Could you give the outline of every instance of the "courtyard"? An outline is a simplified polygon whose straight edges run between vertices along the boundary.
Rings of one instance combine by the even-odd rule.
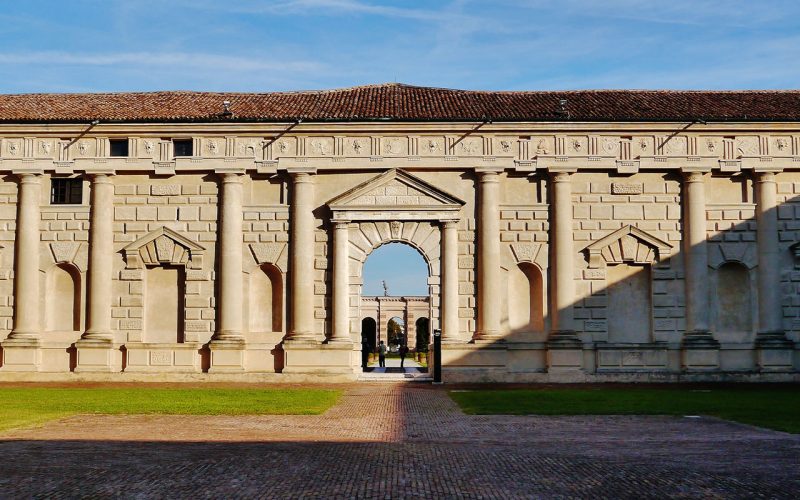
[[[76,414],[27,427],[6,430],[0,437],[0,448],[7,458],[0,465],[0,491],[7,497],[119,497],[410,498],[452,497],[467,498],[573,497],[660,498],[666,497],[795,498],[800,494],[800,436],[703,415],[469,415],[454,401],[475,394],[472,405],[460,401],[469,413],[488,412],[490,397],[472,388],[370,382],[356,385],[280,387],[285,392],[296,392],[294,413],[303,412],[304,391],[315,390],[328,409],[303,415],[257,414],[197,414],[197,410],[178,414]],[[525,393],[544,395],[551,387],[523,388],[523,392],[494,391],[494,399],[511,396],[530,412]],[[232,386],[210,390],[246,394],[252,387]],[[92,386],[92,392],[119,390],[117,386]],[[263,404],[272,414],[277,401],[274,396]],[[796,399],[775,401],[776,406],[796,405]],[[65,385],[37,389],[79,390]],[[482,409],[474,406],[474,400],[484,401]],[[169,390],[169,386],[142,389]]]

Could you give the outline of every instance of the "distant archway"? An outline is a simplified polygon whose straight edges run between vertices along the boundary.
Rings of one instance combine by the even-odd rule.
[[[377,329],[376,320],[370,317],[366,317],[361,320],[362,343],[365,338],[370,347],[370,351],[374,352],[377,345]]]
[[[428,318],[420,318],[415,322],[416,329],[415,350],[418,352],[427,352],[430,341],[430,322]]]

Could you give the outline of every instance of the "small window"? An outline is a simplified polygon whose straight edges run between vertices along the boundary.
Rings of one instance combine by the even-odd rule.
[[[192,139],[179,139],[173,140],[174,152],[174,157],[182,157],[193,156],[193,143]]]
[[[71,178],[67,179],[61,178],[53,178],[51,181],[51,204],[55,205],[62,204],[82,204],[82,179],[76,178]]]
[[[127,139],[110,139],[110,157],[129,157],[129,145]]]

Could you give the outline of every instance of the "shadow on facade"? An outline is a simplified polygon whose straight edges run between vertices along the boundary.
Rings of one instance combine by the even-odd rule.
[[[589,188],[572,192],[575,298],[567,307],[557,307],[555,266],[558,260],[549,231],[549,245],[532,242],[504,244],[501,334],[495,339],[459,339],[443,345],[444,381],[547,381],[545,374],[557,372],[562,380],[618,380],[743,379],[758,373],[784,373],[791,381],[798,362],[798,329],[800,325],[797,262],[800,237],[796,211],[800,197],[791,196],[792,183],[782,184],[776,205],[758,216],[757,187],[752,176],[744,173],[732,177],[741,200],[734,202],[709,202],[702,214],[702,242],[688,246],[690,226],[686,181],[678,192],[651,193],[631,187],[647,183],[611,175],[608,184],[618,184],[621,194],[613,194],[613,187],[596,194]],[[648,213],[651,217],[617,219],[615,214]],[[519,221],[519,210],[503,210],[509,221]],[[681,183],[680,178],[665,173],[664,182]],[[705,184],[712,190],[717,176],[711,174]],[[606,220],[594,219],[595,211],[609,214]],[[759,236],[775,240],[770,244],[758,243]],[[720,193],[707,192],[707,197],[718,201]],[[664,217],[677,209],[675,218]],[[584,197],[595,201],[582,203]]]

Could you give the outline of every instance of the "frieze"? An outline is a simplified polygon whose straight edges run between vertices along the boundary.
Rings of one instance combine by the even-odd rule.
[[[365,136],[281,135],[258,137],[211,136],[194,138],[196,150],[191,158],[174,158],[170,140],[151,137],[130,137],[130,156],[123,158],[109,157],[108,139],[103,137],[83,137],[76,141],[37,137],[12,137],[0,139],[0,160],[8,160],[7,168],[15,161],[37,161],[40,169],[64,172],[63,162],[77,162],[68,172],[89,168],[86,162],[107,162],[110,169],[154,170],[158,175],[172,175],[191,164],[194,169],[215,169],[220,158],[236,163],[237,169],[262,171],[269,173],[303,164],[321,168],[373,169],[403,166],[397,161],[434,169],[472,168],[491,163],[526,172],[556,169],[608,169],[629,174],[644,169],[682,169],[691,161],[693,168],[709,169],[720,168],[719,161],[745,160],[735,170],[758,167],[753,162],[770,161],[770,168],[777,170],[798,167],[799,138],[791,135],[710,135],[706,134],[602,135],[514,135],[466,134]]]

